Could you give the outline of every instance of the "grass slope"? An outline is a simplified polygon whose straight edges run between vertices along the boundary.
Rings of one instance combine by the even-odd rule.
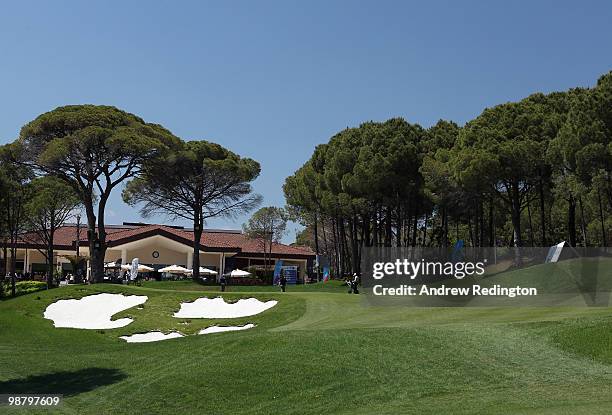
[[[197,336],[146,344],[128,344],[118,339],[119,335],[156,329],[193,333],[200,328],[224,321],[179,320],[171,317],[181,301],[220,294],[196,285],[159,284],[142,287],[101,286],[65,288],[31,294],[0,302],[0,393],[64,393],[65,401],[55,412],[71,414],[204,413],[283,414],[328,413],[350,414],[529,413],[612,413],[612,310],[605,308],[434,308],[365,307],[360,296],[346,294],[345,287],[338,284],[290,288],[284,295],[271,286],[264,292],[225,294],[229,300],[251,295],[261,299],[279,299],[279,305],[257,316],[238,320],[234,323],[255,322],[257,327],[248,331]],[[43,308],[58,298],[77,297],[99,291],[131,293],[150,296],[143,310],[130,309],[115,317],[131,315],[136,321],[121,329],[98,331],[52,328],[52,322],[42,319]],[[49,413],[43,410],[4,409],[3,413]],[[243,287],[244,291],[263,288]]]

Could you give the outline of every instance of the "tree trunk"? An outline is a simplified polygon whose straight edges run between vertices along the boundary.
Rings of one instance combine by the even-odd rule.
[[[607,238],[605,226],[605,222],[604,218],[602,200],[600,191],[598,190],[597,192],[599,208],[600,223],[601,227],[602,237],[602,241],[603,247],[607,247]]]
[[[521,212],[520,198],[519,187],[518,182],[510,186],[511,210],[511,217],[513,228],[513,246],[519,247],[523,245],[522,241],[521,228],[521,220],[520,216]]]
[[[492,196],[489,200],[489,244],[492,248],[496,246],[495,235],[495,231],[494,210],[493,199]]]
[[[418,219],[418,204],[415,204],[414,213],[413,223],[412,227],[412,239],[411,243],[412,247],[416,246],[417,237]]]
[[[443,245],[445,248],[448,247],[449,243],[448,230],[448,211],[446,205],[443,209]]]
[[[547,246],[546,229],[545,201],[544,198],[544,188],[542,178],[540,177],[538,189],[539,191],[540,210],[541,232],[541,242],[543,247]]]
[[[401,247],[402,245],[402,234],[401,236],[402,228],[402,214],[401,207],[398,200],[397,212],[396,231],[396,247]]]
[[[352,273],[358,273],[359,269],[358,246],[356,227],[357,218],[355,213],[352,218],[349,222],[349,232],[351,251],[351,263]]]
[[[471,215],[468,215],[468,227],[470,242],[472,247],[474,247],[475,246],[474,242],[474,238],[472,226]]]
[[[200,266],[200,257],[199,259],[201,238],[203,230],[202,224],[198,217],[194,221],[194,231],[193,244],[192,273],[192,278],[195,282],[199,282],[200,274],[199,270]],[[264,250],[264,256],[265,254],[265,248]],[[223,272],[223,270],[220,271]]]
[[[425,212],[425,216],[423,224],[424,224],[423,229],[423,247],[427,246],[427,220],[429,219],[427,213],[428,212]]]
[[[583,245],[586,249],[588,242],[586,224],[584,216],[584,208],[583,204],[582,199],[580,196],[578,199],[579,203],[581,220],[581,228],[583,239]]]
[[[337,223],[337,218],[335,217],[331,219],[332,221],[332,231],[334,251],[334,267],[336,272],[338,276],[342,275],[341,265],[340,262],[340,258],[339,239],[337,229],[338,228]]]
[[[576,203],[574,197],[570,195],[568,202],[568,229],[569,243],[571,247],[576,247],[576,224],[575,220],[576,212]]]
[[[90,255],[90,282],[96,282],[103,281],[103,274],[104,270],[103,265],[103,257],[101,267],[100,269],[99,260],[100,253],[99,244],[100,244],[97,233],[96,222],[97,218],[92,203],[86,203],[85,208],[86,212],[88,229],[87,230],[89,251]]]
[[[16,242],[11,241],[11,259],[10,263],[11,285],[11,295],[14,297],[16,294]]]
[[[322,217],[321,220],[321,225],[323,237],[324,248],[326,256],[327,256],[331,257],[327,241],[327,233],[325,229],[325,217]]]
[[[377,212],[378,208],[376,207],[375,207],[373,212],[372,225],[372,245],[374,246],[378,246],[378,217]]]
[[[341,265],[343,273],[346,273],[348,266],[348,261],[349,251],[347,245],[347,238],[344,221],[344,217],[339,217],[339,230],[341,254]]]
[[[3,278],[7,275],[9,267],[8,258],[8,243],[5,239],[3,247],[3,256],[4,262],[2,278],[5,279]]]
[[[49,289],[53,287],[53,279],[54,269],[53,260],[54,254],[53,245],[49,244],[47,248],[47,288]]]
[[[455,223],[455,229],[456,237],[456,241],[459,241],[459,225],[460,219],[461,218],[457,217]]]
[[[529,198],[527,198],[527,208],[528,218],[529,232],[530,246],[534,247],[535,240],[533,227],[532,220]]]
[[[316,260],[315,267],[316,279],[318,283],[319,281],[319,265],[318,263],[320,258],[319,253],[318,228],[318,218],[316,212],[314,214],[314,240],[315,250]]]
[[[392,216],[391,212],[392,212],[390,205],[386,208],[385,227],[385,247],[391,247],[392,243]]]

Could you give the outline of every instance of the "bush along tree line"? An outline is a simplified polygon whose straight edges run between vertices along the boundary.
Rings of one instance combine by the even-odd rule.
[[[23,127],[17,140],[0,148],[0,239],[4,257],[2,283],[8,273],[12,278],[12,290],[15,294],[16,255],[17,243],[27,233],[37,241],[48,265],[47,280],[49,286],[53,283],[54,231],[71,218],[75,210],[81,209],[85,212],[92,282],[101,282],[104,276],[104,259],[107,247],[105,224],[106,206],[112,193],[122,187],[125,202],[140,206],[144,215],[161,212],[169,216],[189,219],[193,224],[194,278],[199,279],[199,262],[200,239],[206,219],[218,216],[230,216],[250,210],[259,203],[261,197],[252,194],[251,182],[259,175],[260,167],[256,161],[241,157],[219,145],[206,141],[184,141],[160,125],[146,122],[137,116],[110,106],[72,105],[57,108],[41,115]]]
[[[337,276],[359,271],[361,248],[373,246],[391,246],[448,247],[461,238],[467,246],[546,246],[563,240],[574,246],[609,246],[612,226],[612,71],[600,78],[594,88],[579,88],[547,94],[536,93],[518,102],[510,102],[485,109],[479,116],[462,126],[450,121],[441,120],[427,129],[399,118],[378,122],[366,122],[355,128],[348,128],[331,137],[328,143],[317,146],[309,160],[285,181],[284,188],[288,209],[306,228],[297,236],[297,242],[310,245],[315,251],[328,257]]]

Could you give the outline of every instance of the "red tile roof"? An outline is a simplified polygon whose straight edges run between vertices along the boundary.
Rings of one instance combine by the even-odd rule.
[[[163,225],[125,225],[121,226],[111,225],[106,228],[107,235],[106,239],[109,247],[117,246],[132,241],[155,235],[161,235],[188,245],[192,245],[193,231],[189,229],[185,229]],[[240,255],[263,255],[262,245],[258,240],[249,238],[239,231],[223,230],[204,230],[201,239],[202,250],[220,250],[240,252]],[[57,229],[55,236],[55,244],[57,248],[66,248],[73,247],[76,240],[76,225],[67,225]],[[314,252],[309,247],[284,245],[276,242],[272,248],[272,254],[276,256],[314,256]],[[22,244],[27,245],[33,245],[40,244],[40,240],[35,234],[24,234]],[[80,246],[87,246],[87,226],[80,226]]]

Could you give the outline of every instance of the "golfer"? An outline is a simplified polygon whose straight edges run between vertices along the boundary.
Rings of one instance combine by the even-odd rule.
[[[220,277],[219,281],[221,289],[221,292],[225,292],[227,282],[225,276],[222,274]]]
[[[353,293],[355,294],[359,294],[358,287],[358,282],[359,278],[357,274],[358,273],[354,273],[353,278],[350,284],[351,284],[351,288]]]
[[[280,276],[279,284],[283,293],[284,292],[286,291],[287,280],[284,274],[285,273],[281,273],[281,278]]]

